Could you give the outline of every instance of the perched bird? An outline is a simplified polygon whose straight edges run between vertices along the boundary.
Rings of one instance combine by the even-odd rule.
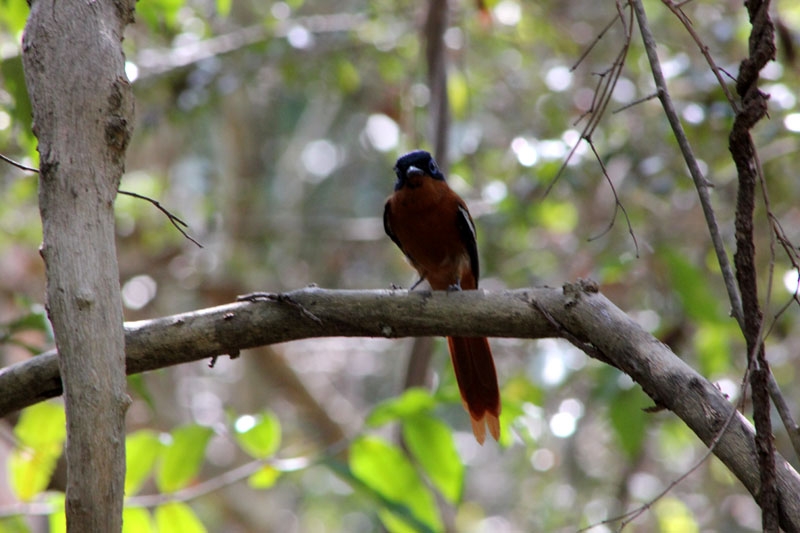
[[[412,289],[424,280],[428,281],[433,290],[473,290],[478,288],[479,267],[475,227],[465,203],[447,184],[433,157],[427,151],[417,150],[398,158],[394,170],[397,178],[393,192],[386,201],[384,211],[384,228],[387,234],[401,250],[421,277]],[[499,439],[500,400],[495,367],[487,339],[480,337],[447,337],[449,351],[463,402],[470,416],[474,435],[481,445],[485,439],[486,425],[494,439]]]

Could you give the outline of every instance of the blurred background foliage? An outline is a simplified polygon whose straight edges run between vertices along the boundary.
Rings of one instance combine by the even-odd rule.
[[[444,343],[436,340],[430,392],[401,390],[412,340],[319,339],[253,350],[234,361],[221,357],[213,368],[202,362],[131,378],[129,425],[126,531],[342,531],[405,530],[512,531],[568,531],[594,524],[648,501],[691,467],[705,452],[698,439],[669,412],[645,413],[651,402],[630,379],[558,341],[493,340],[504,402],[502,445],[477,446],[459,401]],[[155,208],[140,200],[120,195],[116,204],[120,279],[128,320],[145,319],[225,303],[248,291],[293,289],[312,283],[331,288],[371,289],[410,284],[415,276],[382,230],[382,203],[393,187],[393,160],[407,149],[428,148],[428,101],[422,32],[426,3],[377,1],[138,0],[137,22],[126,31],[127,71],[136,95],[136,127],[121,188],[154,198],[186,221],[201,250],[182,237]],[[446,35],[452,126],[448,152],[450,185],[466,198],[477,224],[484,289],[520,287],[593,277],[613,301],[736,400],[745,359],[695,192],[657,99],[636,103],[655,91],[637,30],[607,114],[591,136],[630,222],[635,241],[594,156],[579,138],[597,86],[624,44],[619,20],[603,33],[617,13],[613,2],[499,0],[480,3],[451,2]],[[36,175],[0,163],[0,360],[7,366],[53,346],[43,306],[44,270],[37,251],[40,238]],[[733,114],[695,43],[662,2],[645,2],[671,92],[701,165],[713,183],[714,208],[732,254],[735,171],[726,146]],[[4,531],[59,531],[60,515],[41,516],[63,504],[64,465],[58,460],[63,434],[38,435],[26,428],[60,424],[64,414],[53,401],[2,424],[0,503]],[[785,30],[779,59],[763,71],[763,89],[770,94],[770,118],[755,129],[773,210],[794,243],[800,242],[800,208],[798,79],[791,46],[800,25],[800,6],[781,1],[774,12]],[[630,531],[751,531],[760,529],[760,513],[749,495],[716,459],[709,459],[626,529]],[[0,153],[35,167],[38,162],[20,59],[20,43],[28,7],[22,0],[0,0]],[[769,230],[763,205],[757,213],[762,298],[770,295],[768,357],[792,407],[800,398],[795,379],[800,332],[796,305],[774,318],[797,287],[797,273],[779,254],[770,270]],[[749,26],[741,1],[684,3],[683,8],[719,66],[734,76],[747,50]],[[775,425],[778,449],[791,458],[784,429]],[[19,501],[50,505],[22,509],[30,515],[13,516]],[[578,146],[549,194],[544,194],[574,146]]]

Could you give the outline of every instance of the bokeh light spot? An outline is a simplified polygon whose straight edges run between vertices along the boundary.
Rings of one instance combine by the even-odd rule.
[[[157,282],[151,277],[147,275],[139,275],[131,278],[122,286],[122,297],[124,305],[128,308],[134,310],[138,310],[142,308],[154,298],[157,292]]]
[[[389,117],[383,114],[373,114],[367,120],[365,131],[367,138],[374,148],[382,152],[386,152],[393,149],[398,145],[399,139],[399,128],[396,122]]]

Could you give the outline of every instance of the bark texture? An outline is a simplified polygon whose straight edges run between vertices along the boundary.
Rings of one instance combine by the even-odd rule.
[[[54,330],[65,399],[68,436],[66,451],[68,474],[66,497],[67,529],[71,532],[120,532],[125,468],[124,417],[129,400],[126,393],[124,331],[115,244],[113,203],[124,166],[125,151],[132,131],[133,97],[125,75],[121,43],[125,26],[132,20],[134,1],[34,0],[23,40],[23,61],[25,77],[33,109],[34,131],[39,140],[40,166],[39,199],[43,230],[41,253],[46,265],[48,314]]]
[[[756,437],[756,442],[761,468],[761,490],[756,499],[762,509],[762,530],[768,533],[778,532],[778,505],[771,414],[771,405],[768,393],[770,370],[762,337],[763,317],[758,295],[758,272],[756,266],[756,249],[754,235],[754,217],[757,187],[760,178],[759,163],[755,144],[750,133],[756,123],[767,115],[767,96],[758,87],[759,73],[768,62],[776,58],[774,27],[769,15],[770,1],[751,0],[745,3],[753,27],[749,41],[749,57],[742,61],[736,83],[737,94],[741,97],[741,109],[737,112],[729,138],[729,149],[737,169],[738,183],[735,222],[736,249],[734,260],[742,304],[742,329],[746,340]]]

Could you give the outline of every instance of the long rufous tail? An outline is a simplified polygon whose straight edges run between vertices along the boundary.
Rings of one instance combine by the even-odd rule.
[[[469,413],[471,420],[473,432],[477,441],[482,445],[485,439],[487,424],[491,435],[495,440],[499,439],[500,428],[498,418],[500,414],[501,406],[496,373],[491,351],[487,339],[478,337],[448,337],[447,339],[455,374],[465,408]]]

